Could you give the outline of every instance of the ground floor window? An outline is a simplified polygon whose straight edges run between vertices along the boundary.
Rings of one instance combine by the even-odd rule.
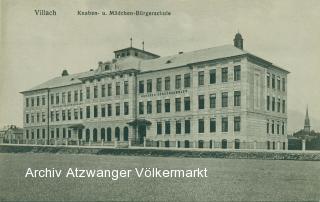
[[[275,142],[273,142],[273,150],[275,150]]]
[[[283,150],[287,149],[286,148],[286,144],[287,143],[283,142]]]
[[[267,141],[267,148],[269,151],[270,147],[270,141]]]
[[[240,140],[239,139],[235,139],[235,149],[240,149]]]
[[[123,133],[124,137],[124,141],[128,141],[128,135],[129,131],[128,133],[128,127],[124,127],[124,135]]]
[[[190,147],[189,140],[185,140],[185,148],[189,148]]]
[[[222,146],[221,147],[222,149],[226,149],[227,147],[227,141],[228,140],[224,139],[222,141]]]
[[[168,139],[166,142],[165,140],[165,147],[169,147],[170,145],[170,143]]]
[[[203,148],[204,146],[204,141],[203,140],[199,140],[198,143],[198,148]]]
[[[112,133],[111,128],[107,128],[107,141],[111,141],[112,139]]]

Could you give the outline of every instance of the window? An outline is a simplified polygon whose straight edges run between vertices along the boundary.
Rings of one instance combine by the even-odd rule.
[[[75,90],[74,93],[74,102],[78,102],[78,90]]]
[[[274,133],[274,121],[272,121],[272,124],[271,129],[273,135]]]
[[[280,134],[280,126],[278,122],[277,127],[277,134]]]
[[[33,108],[34,104],[34,98],[31,98],[31,105]]]
[[[129,113],[129,103],[128,102],[124,102],[124,115],[128,115]]]
[[[280,78],[278,76],[277,81],[277,90],[281,91],[279,90],[281,89],[280,85],[281,81],[280,83]]]
[[[60,97],[62,97],[61,101],[62,99],[62,104],[65,104],[65,99],[66,95],[65,97],[65,92],[62,92],[62,96]]]
[[[191,125],[190,120],[185,120],[185,134],[190,134],[191,129]]]
[[[147,91],[148,93],[152,92],[152,81],[153,80],[149,79],[147,81]]]
[[[116,95],[120,95],[120,82],[116,82]]]
[[[50,97],[51,105],[55,104],[54,103],[54,95],[52,93]]]
[[[170,77],[165,77],[165,90],[170,90]]]
[[[94,105],[94,118],[97,118],[98,116],[98,106],[96,105]]]
[[[66,128],[63,128],[63,138],[66,138]]]
[[[215,84],[216,82],[216,69],[211,69],[209,73],[210,75],[210,84]]]
[[[59,104],[59,93],[56,93],[56,104]]]
[[[200,86],[204,85],[204,71],[199,71],[198,74],[198,85]]]
[[[105,97],[106,93],[106,87],[104,83],[101,87],[101,97]]]
[[[282,123],[282,135],[284,135],[285,127],[285,123],[283,121]]]
[[[67,110],[68,120],[71,120],[71,110],[69,109]]]
[[[216,94],[214,93],[215,94],[210,94],[210,99],[209,97],[210,101],[209,99],[210,104],[210,108],[216,108]]]
[[[67,94],[68,97],[67,99],[69,104],[71,101],[71,91],[68,91],[68,96]]]
[[[112,105],[110,104],[108,104],[108,116],[112,116]]]
[[[176,121],[176,134],[181,134],[181,121],[177,120],[179,121]]]
[[[238,81],[241,80],[241,66],[239,65],[240,66],[235,66],[234,69],[234,81]]]
[[[189,88],[191,85],[190,73],[186,73],[188,74],[184,74],[184,88]]]
[[[170,112],[170,99],[165,99],[165,112]]]
[[[124,81],[124,94],[128,94],[128,81]]]
[[[144,93],[144,81],[139,81],[139,93]]]
[[[270,88],[270,74],[268,72],[267,77],[267,88]]]
[[[281,102],[280,98],[278,98],[277,103],[277,112],[280,112],[280,108]]]
[[[286,101],[284,100],[282,100],[282,113],[285,113],[286,109]]]
[[[234,131],[235,131],[239,132],[241,127],[241,120],[240,116],[236,116],[235,118],[234,116]]]
[[[40,97],[38,95],[36,99],[38,101],[36,102],[38,107],[40,104]]]
[[[181,110],[181,98],[175,98],[175,110],[176,112],[180,112]]]
[[[180,89],[181,87],[181,75],[176,75],[175,78],[175,87],[176,89]]]
[[[286,87],[286,82],[285,78],[282,78],[282,91],[285,91]]]
[[[42,129],[42,138],[45,139],[46,130],[44,129]]]
[[[144,103],[143,102],[139,102],[139,114],[144,114]]]
[[[267,110],[270,110],[270,96],[267,96]]]
[[[26,114],[26,123],[29,123],[29,114]]]
[[[45,105],[45,96],[42,96],[42,105]]]
[[[60,132],[59,128],[56,128],[56,138],[59,138],[59,130]]]
[[[66,119],[66,115],[65,110],[62,110],[62,120],[65,121]]]
[[[222,132],[228,132],[228,117],[223,117],[222,120]]]
[[[80,93],[80,101],[84,100],[83,99],[83,93],[81,89],[79,95]]]
[[[228,107],[228,93],[227,92],[223,92],[222,95],[222,107]]]
[[[162,112],[161,108],[162,110],[162,105],[161,100],[157,100],[157,113],[161,113]]]
[[[108,96],[112,96],[112,84],[108,84],[108,93],[107,91],[108,95]]]
[[[275,111],[275,97],[273,97],[272,100],[272,111]]]
[[[165,134],[170,134],[170,121],[165,121]]]
[[[90,87],[86,87],[86,99],[90,99]]]
[[[267,134],[269,134],[269,120],[267,120]]]
[[[81,107],[79,111],[80,117],[80,119],[83,119],[83,111]]]
[[[234,106],[240,106],[241,104],[241,92],[239,91],[234,91]]]
[[[189,111],[190,109],[190,97],[184,97],[184,109],[185,111]]]
[[[52,110],[50,113],[50,119],[52,123],[54,120],[54,112]]]
[[[119,116],[120,114],[120,103],[116,103],[116,116]]]
[[[162,122],[157,122],[157,133],[158,135],[162,134]]]
[[[198,98],[198,109],[204,109],[205,102],[204,99],[204,95],[199,95]]]
[[[204,119],[199,119],[198,122],[198,133],[204,133]]]
[[[214,118],[210,118],[210,132],[216,132],[216,119]]]
[[[275,87],[275,76],[276,75],[272,74],[272,89],[276,88]]]
[[[56,121],[59,121],[60,120],[59,111],[56,111]],[[32,123],[33,121],[33,114],[32,116]]]
[[[157,78],[157,87],[156,85],[157,91],[161,91],[162,89],[162,78]]]
[[[90,106],[86,106],[86,118],[90,118]]]
[[[222,68],[221,79],[222,82],[227,82],[228,80],[228,67],[224,67],[226,68]]]
[[[78,120],[78,109],[74,109],[74,119],[77,120]]]
[[[45,112],[42,112],[42,122],[45,122],[46,120],[46,116]]]
[[[26,107],[29,107],[29,98],[26,98]]]
[[[38,112],[37,114],[37,122],[39,122],[40,118],[40,114]]]
[[[147,101],[147,114],[151,114],[152,112],[152,101]]]

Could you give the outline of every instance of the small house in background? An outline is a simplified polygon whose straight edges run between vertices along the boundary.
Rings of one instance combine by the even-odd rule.
[[[10,126],[6,126],[0,130],[0,143],[17,143],[22,142],[23,136],[23,128],[20,128],[14,125],[8,125]]]

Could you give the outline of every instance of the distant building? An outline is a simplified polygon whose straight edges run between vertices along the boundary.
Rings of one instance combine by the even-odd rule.
[[[81,73],[69,75],[67,71],[63,71],[62,75],[45,82],[22,93],[24,97],[24,137],[29,143],[51,141],[80,140],[86,144],[95,145],[108,144],[116,140],[125,145],[129,141],[141,143],[148,139],[148,144],[159,147],[237,148],[287,149],[287,76],[289,72],[243,49],[243,38],[238,32],[234,39],[234,45],[227,45],[162,57],[150,52],[130,46],[124,49],[114,51],[115,57],[110,61],[98,63],[97,69]]]
[[[23,138],[23,128],[20,128],[14,125],[9,125],[0,130],[0,143],[18,143],[22,142]]]
[[[304,131],[306,134],[310,134],[311,129],[309,117],[308,112],[308,108],[307,106],[306,112],[304,124]]]

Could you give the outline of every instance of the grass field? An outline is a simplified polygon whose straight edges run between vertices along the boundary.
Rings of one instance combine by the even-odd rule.
[[[320,201],[320,162],[303,161],[259,160],[238,159],[184,158],[127,156],[68,154],[40,154],[24,153],[16,154],[0,153],[0,201],[103,201],[130,201],[134,200],[139,201],[143,200],[148,201],[152,200],[165,201],[224,201],[251,201],[255,200],[276,201]],[[35,169],[53,168],[66,170],[70,167],[88,169],[130,169],[146,167],[155,167],[161,169],[194,169],[199,167],[208,169],[208,178],[138,178],[134,176],[113,181],[109,178],[23,178],[28,167]]]

